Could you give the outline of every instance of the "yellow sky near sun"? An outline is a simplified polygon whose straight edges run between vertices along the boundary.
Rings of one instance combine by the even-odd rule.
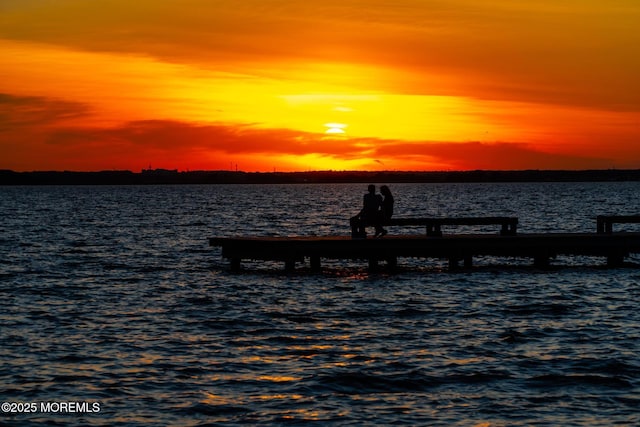
[[[460,151],[446,150],[451,160],[427,154],[429,144],[511,144],[523,150],[566,157],[566,165],[640,167],[640,88],[636,77],[640,71],[640,36],[634,26],[640,16],[640,6],[630,0],[596,1],[538,2],[401,0],[396,2],[348,0],[317,3],[297,1],[147,1],[95,0],[91,2],[75,0],[8,0],[0,6],[0,94],[6,94],[0,126],[1,167],[30,169],[28,155],[37,145],[54,153],[50,140],[60,141],[59,134],[86,133],[87,147],[95,143],[114,166],[133,169],[138,166],[122,152],[108,154],[104,134],[113,139],[114,129],[130,126],[129,133],[118,131],[118,144],[169,167],[186,168],[191,166],[171,163],[176,160],[209,169],[230,163],[226,159],[242,157],[242,163],[257,170],[322,168],[439,168],[474,168],[473,160]],[[188,123],[196,131],[207,125],[229,127],[225,140],[209,128],[214,142],[179,140],[158,147],[141,139],[137,121]],[[34,103],[32,110],[62,106],[48,101],[58,100],[81,105],[85,114],[50,114],[27,130],[12,116],[12,104]],[[58,151],[51,168],[60,168],[68,151]],[[519,167],[505,158],[490,164],[505,168]],[[84,168],[106,167],[87,155]],[[235,139],[258,135],[271,145]],[[380,160],[381,151],[393,153],[394,140],[401,151]],[[328,137],[349,146],[349,153],[342,152]],[[78,154],[71,168],[82,168],[83,157]],[[270,136],[246,131],[250,128],[272,132]],[[290,139],[279,144],[277,136],[285,134]],[[530,167],[547,168],[542,160]],[[25,132],[39,136],[28,140]]]

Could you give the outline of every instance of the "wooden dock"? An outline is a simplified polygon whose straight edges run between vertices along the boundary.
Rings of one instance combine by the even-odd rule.
[[[551,259],[559,255],[605,257],[609,267],[620,266],[630,254],[640,253],[640,232],[613,232],[613,224],[640,223],[640,215],[613,216],[597,216],[596,233],[539,233],[517,234],[518,219],[513,217],[437,218],[395,218],[387,225],[402,226],[426,226],[426,235],[388,235],[383,238],[358,239],[347,236],[305,237],[226,237],[209,239],[210,246],[221,247],[223,257],[230,260],[231,270],[240,270],[242,260],[263,260],[284,262],[286,270],[293,270],[296,264],[309,260],[311,269],[317,271],[321,270],[321,259],[354,260],[367,260],[370,269],[375,270],[381,260],[386,262],[391,269],[397,267],[398,257],[447,259],[451,269],[457,268],[461,260],[465,267],[471,267],[475,256],[485,256],[533,259],[534,265],[548,268]],[[442,225],[501,225],[499,234],[455,234],[443,235],[441,229]]]
[[[222,256],[230,260],[231,270],[240,270],[242,260],[260,260],[283,261],[287,270],[293,270],[296,264],[308,260],[313,271],[321,270],[321,259],[366,260],[370,269],[375,269],[380,261],[384,261],[393,269],[401,257],[448,259],[450,269],[456,268],[462,260],[465,267],[471,267],[474,256],[487,256],[532,259],[535,265],[541,267],[549,266],[550,260],[558,255],[581,255],[605,257],[608,265],[613,267],[621,265],[626,257],[633,253],[640,253],[640,232],[629,233],[557,233],[502,235],[480,234],[459,234],[436,237],[416,235],[389,235],[379,239],[355,239],[345,236],[313,237],[233,237],[208,239],[210,246],[222,247]]]

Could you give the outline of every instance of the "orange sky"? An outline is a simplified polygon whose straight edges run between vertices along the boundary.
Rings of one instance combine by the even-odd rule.
[[[248,171],[335,170],[424,170],[640,168],[640,3],[636,0],[522,0],[366,0],[285,1],[281,0],[1,0],[0,5],[0,169],[27,170],[88,170],[160,168],[187,170],[239,169]]]

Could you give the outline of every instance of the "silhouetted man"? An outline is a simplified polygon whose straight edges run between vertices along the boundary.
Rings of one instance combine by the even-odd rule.
[[[381,195],[376,195],[375,190],[375,185],[370,184],[368,187],[368,193],[365,194],[363,198],[363,207],[359,213],[350,219],[350,223],[352,230],[352,238],[366,238],[366,226],[376,225],[383,199]]]

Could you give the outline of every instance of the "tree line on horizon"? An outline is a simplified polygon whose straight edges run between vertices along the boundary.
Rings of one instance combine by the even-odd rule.
[[[609,169],[605,170],[529,170],[509,171],[487,170],[459,171],[327,171],[281,172],[209,171],[183,171],[160,169],[146,169],[139,173],[130,171],[105,171],[87,172],[65,171],[41,171],[19,172],[8,170],[0,170],[0,185],[137,185],[160,184],[246,184],[299,183],[356,183],[360,182],[409,183],[484,182],[542,182],[563,181],[567,182],[626,181],[640,181],[640,169],[626,170]]]

